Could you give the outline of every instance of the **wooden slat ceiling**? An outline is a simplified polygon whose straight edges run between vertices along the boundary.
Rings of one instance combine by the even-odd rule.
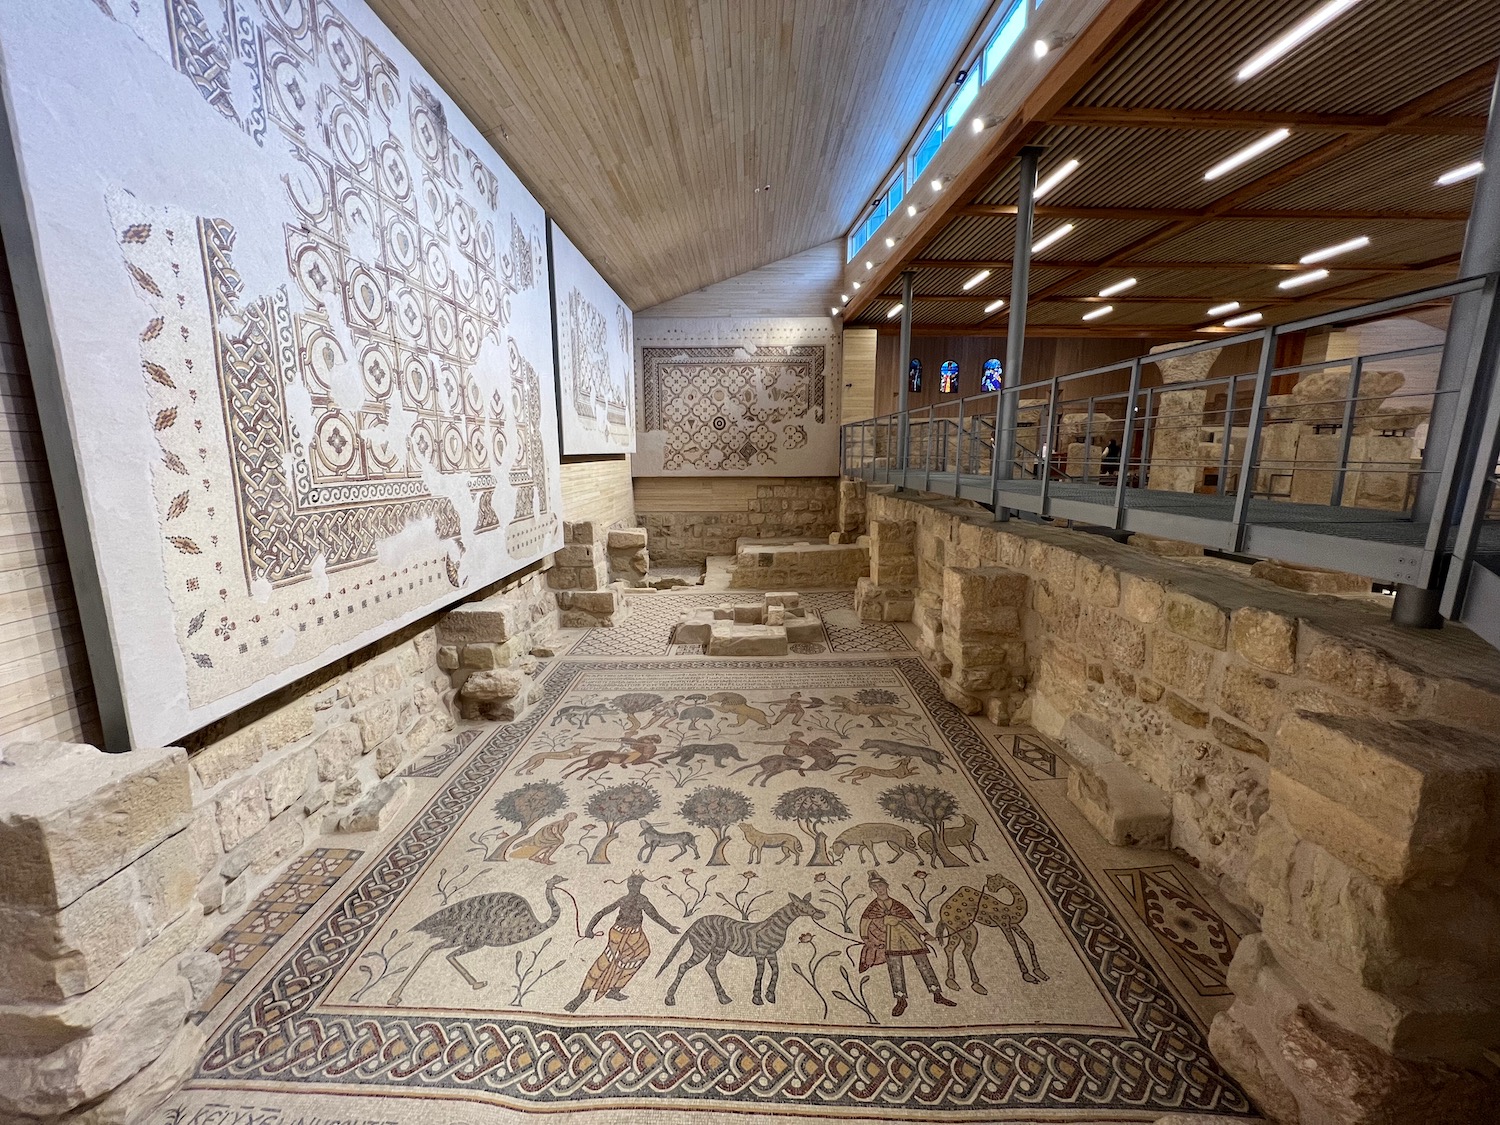
[[[872,282],[849,307],[850,322],[892,331],[901,268],[916,268],[914,322],[923,333],[1003,333],[1008,308],[985,314],[984,305],[1009,293],[1019,147],[1024,143],[1042,145],[1041,174],[1071,158],[1081,167],[1038,205],[1037,237],[1068,221],[1076,230],[1033,260],[1028,320],[1041,334],[1114,336],[1213,335],[1207,307],[1234,299],[1274,323],[1439,283],[1455,275],[1473,183],[1435,187],[1438,174],[1478,158],[1500,47],[1500,7],[1491,0],[1456,0],[1438,5],[1365,0],[1256,78],[1238,83],[1234,73],[1258,48],[1312,10],[1322,0],[1162,0],[1102,65],[1081,55],[1075,65],[1096,68],[1073,96],[1034,122],[996,131],[1010,138],[969,191],[953,191],[933,206],[943,217],[884,261],[873,277],[856,268],[845,276]],[[1362,235],[1372,238],[1367,248],[1318,264],[1330,278],[1291,293],[1276,288],[1304,253]],[[1269,153],[1212,182],[1202,179],[1206,168],[1282,124],[1292,135]],[[1133,275],[1138,285],[1108,302],[1096,297],[1100,288]],[[1115,309],[1105,320],[1083,323],[1082,314],[1107,302]],[[960,287],[978,268],[991,268],[990,278],[966,293]]]
[[[370,0],[373,8],[433,74],[633,309],[641,309],[841,237],[879,188],[877,180],[894,164],[989,6],[989,0],[449,0]]]

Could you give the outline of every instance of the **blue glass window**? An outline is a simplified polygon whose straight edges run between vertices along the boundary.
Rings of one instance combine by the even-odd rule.
[[[920,174],[935,155],[942,142],[945,128],[941,116],[919,143],[913,155],[913,173],[914,177]]]
[[[920,358],[911,358],[909,365],[909,373],[908,378],[910,393],[920,393],[922,386],[922,364]]]
[[[898,173],[893,182],[887,194],[887,201],[890,213],[894,213],[904,196],[904,173]]]
[[[999,391],[1003,385],[1002,362],[997,358],[991,358],[984,362],[981,384],[981,392],[990,392]]]
[[[943,362],[940,367],[940,390],[944,393],[954,393],[958,391],[959,385],[959,363],[949,360]]]
[[[1008,54],[1020,39],[1026,27],[1026,8],[1023,2],[1017,4],[1001,25],[985,50],[983,65],[984,80],[988,81],[997,71]]]
[[[962,122],[964,114],[977,96],[981,78],[978,69],[971,71],[954,96],[944,115],[945,131],[950,133]]]

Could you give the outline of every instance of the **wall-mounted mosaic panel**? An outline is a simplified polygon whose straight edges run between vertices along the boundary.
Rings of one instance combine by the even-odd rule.
[[[548,262],[543,209],[362,0],[55,0],[0,8],[0,48],[27,228],[13,223],[34,247],[31,291],[39,289],[52,339],[43,342],[55,357],[67,429],[54,412],[47,435],[54,460],[70,432],[91,543],[70,541],[70,554],[91,553],[106,611],[89,636],[95,668],[116,666],[119,683],[98,685],[113,743],[154,744],[172,740],[557,548],[561,538]]]
[[[552,266],[557,339],[557,368],[562,453],[569,455],[625,454],[635,451],[635,398],[633,384],[633,313],[555,222],[551,224]]]
[[[637,364],[641,392],[640,440],[633,470],[636,476],[734,474],[757,476],[837,475],[838,469],[838,408],[841,368],[841,338],[831,322],[823,318],[763,319],[642,319],[637,322],[638,341]]]

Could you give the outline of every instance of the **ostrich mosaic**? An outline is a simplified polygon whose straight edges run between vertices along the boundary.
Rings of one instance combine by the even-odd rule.
[[[405,989],[429,956],[438,950],[447,949],[446,959],[475,991],[485,988],[488,982],[476,979],[457,957],[488,947],[496,948],[519,944],[537,936],[552,927],[560,918],[561,908],[555,894],[555,887],[566,879],[556,874],[546,881],[544,894],[550,913],[545,919],[538,918],[529,902],[520,895],[509,891],[481,894],[444,907],[415,924],[412,930],[436,937],[437,941],[423,952],[390,996],[388,1003],[399,1006]]]

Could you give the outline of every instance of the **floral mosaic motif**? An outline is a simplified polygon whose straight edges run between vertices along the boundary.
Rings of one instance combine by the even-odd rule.
[[[1106,872],[1201,996],[1231,996],[1226,980],[1228,968],[1240,938],[1174,865],[1163,865],[1143,868],[1111,870]]]
[[[782,449],[800,448],[806,441],[806,429],[795,424],[799,418],[822,424],[825,417],[826,350],[822,345],[761,346],[751,349],[721,346],[651,347],[642,348],[643,429],[666,432],[663,469],[743,470],[775,464]],[[801,430],[800,441],[792,431]]]

